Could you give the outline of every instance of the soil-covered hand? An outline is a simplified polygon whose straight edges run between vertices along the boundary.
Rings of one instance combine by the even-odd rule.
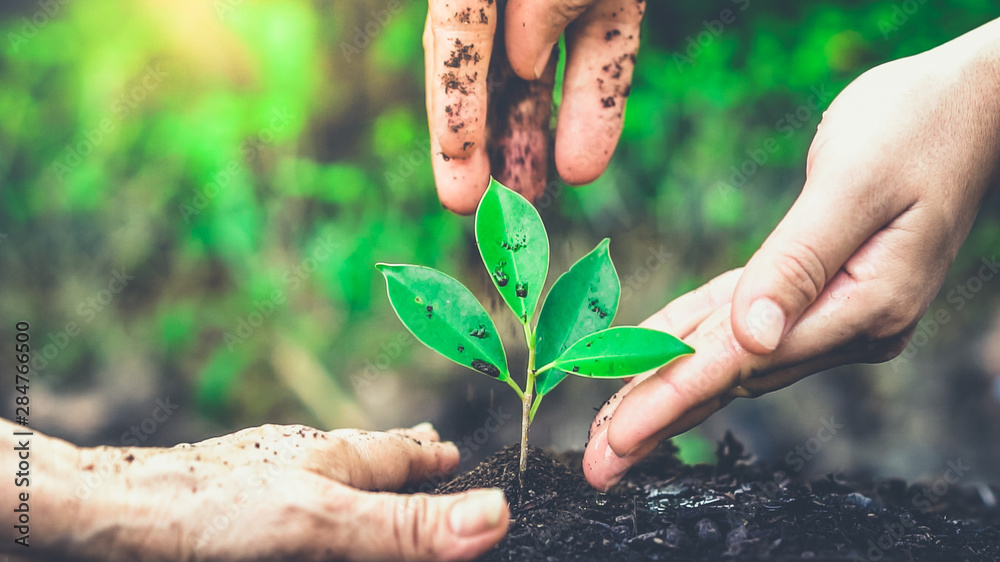
[[[501,490],[477,490],[455,495],[397,494],[382,492],[433,480],[456,468],[460,457],[454,444],[439,442],[437,432],[427,423],[410,429],[373,432],[345,429],[326,432],[303,426],[265,425],[191,445],[184,444],[171,448],[117,448],[77,449],[60,442],[62,462],[43,468],[39,488],[48,498],[45,505],[31,511],[47,528],[32,528],[33,551],[98,560],[324,560],[361,559],[426,560],[475,558],[504,536],[510,515]]]
[[[555,46],[561,34],[566,30],[567,58],[561,107],[555,140],[555,161],[560,176],[570,184],[588,183],[598,177],[608,164],[620,135],[625,101],[629,93],[645,2],[628,0],[431,0],[424,34],[426,97],[435,178],[441,203],[457,213],[472,213],[487,187],[491,170],[488,146],[487,107],[498,86],[488,81],[499,7],[504,10],[504,49],[497,50],[521,79],[530,80],[555,76]],[[518,137],[507,142],[524,145],[519,151],[520,161],[547,150],[548,108],[539,109],[545,118],[531,124],[541,131],[528,130],[517,115],[518,126],[506,129],[506,134]],[[531,200],[535,193],[522,193]]]
[[[824,115],[809,152],[804,189],[788,213],[743,269],[727,272],[699,289],[674,300],[644,324],[682,337],[698,352],[631,381],[598,414],[583,462],[588,481],[605,489],[664,438],[686,431],[737,397],[751,397],[782,388],[810,374],[844,363],[886,361],[899,353],[940,286],[972,224],[983,196],[995,178],[1000,150],[1000,23],[999,19],[932,51],[879,66],[860,76],[838,96]]]

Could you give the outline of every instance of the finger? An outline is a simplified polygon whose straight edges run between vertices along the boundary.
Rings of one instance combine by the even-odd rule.
[[[485,146],[477,147],[468,158],[450,158],[441,151],[439,143],[432,137],[431,142],[432,164],[438,196],[443,206],[456,213],[466,215],[474,213],[483,194],[488,187],[490,176],[490,164]]]
[[[487,103],[486,83],[495,29],[496,3],[479,0],[430,0],[428,18],[424,36],[427,98],[430,107],[428,113],[432,136],[438,140],[442,153],[451,158],[467,158],[484,146]]]
[[[671,435],[692,427],[690,419],[681,422],[687,413],[707,404],[712,411],[728,403],[732,398],[729,391],[739,384],[755,396],[781,388],[815,372],[849,362],[884,357],[898,330],[893,328],[884,333],[871,331],[874,321],[884,315],[886,295],[892,294],[894,282],[878,274],[870,278],[841,271],[828,284],[827,289],[800,319],[777,352],[766,355],[754,355],[743,349],[733,334],[729,307],[724,305],[707,319],[686,341],[696,349],[695,354],[674,362],[622,392],[620,403],[608,422],[609,444],[620,455],[625,455],[668,427]],[[700,421],[708,416],[698,415],[694,421]],[[871,244],[877,246],[881,243],[877,237]]]
[[[582,184],[591,182],[603,172],[611,158],[621,133],[626,99],[630,94],[633,69],[639,44],[639,30],[646,3],[627,0],[601,0],[569,26],[566,35],[567,58],[563,86],[563,96],[556,133],[555,160],[558,173],[568,184]]]
[[[330,432],[331,444],[319,453],[308,458],[306,468],[352,487],[367,490],[395,490],[407,483],[419,482],[454,471],[458,467],[459,455],[457,447],[451,442],[442,443],[433,441],[418,442],[403,435],[379,432],[366,432],[354,430],[337,430]]]
[[[507,4],[505,26],[506,46],[511,66],[523,80],[533,80],[541,77],[548,63],[554,46],[567,26],[598,0],[509,0]]]
[[[731,303],[734,290],[742,272],[742,267],[719,275],[700,287],[673,300],[655,314],[640,323],[641,326],[669,333],[681,339],[688,337],[709,315],[722,306]]]
[[[367,493],[345,490],[330,499],[330,509],[336,513],[344,529],[334,533],[332,538],[337,544],[327,546],[337,552],[348,552],[351,558],[362,559],[408,560],[468,560],[480,556],[500,540],[506,532],[509,524],[509,510],[503,492],[498,489],[485,489],[452,495],[432,496],[422,494],[402,495],[383,493]]]
[[[438,433],[431,423],[427,422],[423,422],[410,428],[389,429],[387,433],[397,434],[402,435],[421,442],[428,441],[439,441],[440,438]]]
[[[755,353],[767,353],[777,348],[786,332],[823,291],[824,287],[850,256],[878,230],[895,218],[909,202],[888,203],[881,200],[877,190],[852,188],[866,182],[847,173],[824,170],[821,164],[815,163],[802,193],[784,218],[748,263],[738,284],[733,299],[733,330],[739,344]]]

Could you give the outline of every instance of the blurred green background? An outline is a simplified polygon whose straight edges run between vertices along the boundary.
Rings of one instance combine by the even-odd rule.
[[[424,111],[421,36],[427,5],[419,0],[321,1],[7,0],[0,11],[0,340],[8,350],[15,321],[29,321],[35,347],[32,425],[80,444],[174,444],[267,422],[383,428],[430,420],[463,448],[464,465],[517,439],[516,414],[493,434],[482,428],[517,411],[516,400],[504,386],[448,363],[413,342],[388,306],[376,261],[420,263],[441,269],[467,282],[491,307],[517,363],[524,361],[521,341],[489,284],[475,247],[471,219],[443,211],[434,192]],[[996,5],[988,0],[948,2],[738,0],[700,3],[650,2],[621,144],[607,173],[590,187],[551,189],[539,206],[553,238],[553,272],[561,272],[607,235],[625,288],[617,324],[635,324],[676,296],[747,260],[786,211],[801,187],[806,151],[822,110],[850,80],[874,65],[931,48],[995,17]],[[946,310],[950,321],[923,327],[926,337],[892,364],[839,368],[757,401],[740,401],[679,440],[688,460],[710,459],[714,441],[730,428],[762,457],[783,460],[832,418],[845,427],[804,464],[806,471],[849,470],[911,477],[942,472],[957,456],[973,466],[973,478],[1000,479],[1000,452],[989,446],[1000,434],[996,280],[960,310],[944,299],[949,288],[974,276],[981,258],[1000,251],[1000,218],[994,193],[931,311]],[[570,379],[547,399],[532,430],[534,443],[562,448],[582,446],[594,411],[618,385]],[[771,138],[779,148],[739,186],[730,178]],[[711,24],[727,8],[736,14],[732,25]],[[3,404],[13,404],[11,383],[0,388]],[[0,365],[12,366],[12,353],[2,353]]]

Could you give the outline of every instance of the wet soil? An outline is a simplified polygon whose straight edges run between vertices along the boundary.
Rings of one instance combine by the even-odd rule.
[[[659,560],[682,561],[734,560],[970,560],[1000,560],[1000,512],[995,505],[999,488],[928,485],[893,479],[856,483],[833,475],[806,483],[766,464],[750,461],[741,444],[729,435],[719,445],[715,465],[683,465],[668,442],[637,466],[608,494],[601,496],[582,478],[580,453],[550,456],[532,447],[523,492],[518,483],[519,448],[513,444],[490,457],[474,469],[438,486],[438,494],[488,486],[503,488],[511,505],[512,519],[507,537],[482,558],[489,561],[540,560]]]

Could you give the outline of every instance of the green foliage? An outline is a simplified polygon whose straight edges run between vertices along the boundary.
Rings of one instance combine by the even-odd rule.
[[[522,324],[527,325],[531,321],[547,275],[549,259],[549,243],[542,221],[534,207],[521,196],[492,179],[477,209],[475,226],[477,243],[484,263],[497,290]]]
[[[693,353],[694,349],[673,336],[661,331],[638,327],[613,327],[584,337],[575,343],[554,361],[554,367],[579,376],[602,378],[617,378],[631,376],[655,369],[682,355]]]
[[[421,266],[380,264],[375,266],[385,275],[390,302],[403,324],[424,344],[454,362],[502,381],[509,379],[505,352],[493,321],[469,290],[453,278],[433,269]]]
[[[604,239],[596,248],[583,257],[558,279],[549,291],[540,313],[536,333],[536,364],[546,365],[554,361],[574,343],[585,336],[609,327],[617,313],[621,287],[620,281],[609,254],[609,239]],[[540,374],[537,380],[537,393],[541,396],[549,392],[566,377],[566,373],[555,368]]]
[[[585,377],[620,378],[654,369],[694,350],[675,337],[659,331],[635,327],[608,328],[616,313],[622,288],[609,254],[607,238],[560,277],[548,294],[536,329],[529,324],[548,269],[549,248],[547,235],[538,213],[526,199],[493,179],[476,212],[477,243],[495,286],[524,327],[529,353],[528,370],[524,391],[510,379],[503,347],[490,317],[468,289],[444,273],[422,266],[377,264],[386,278],[390,302],[405,326],[424,344],[451,360],[510,384],[525,403],[525,426],[530,423],[539,400],[569,373]],[[537,393],[532,395],[537,377]]]
[[[81,332],[39,371],[73,389],[116,376],[109,389],[133,384],[136,373],[119,365],[151,365],[142,380],[156,381],[201,406],[183,410],[217,424],[250,425],[266,420],[304,421],[302,403],[285,399],[289,380],[275,373],[275,342],[290,334],[346,395],[362,393],[350,380],[372,365],[428,386],[449,384],[456,372],[423,367],[412,345],[378,362],[402,331],[377,295],[382,281],[368,268],[375,260],[424,264],[468,279],[482,265],[467,244],[473,224],[442,211],[435,192],[428,139],[421,40],[427,3],[405,1],[388,19],[376,17],[390,6],[386,0],[353,0],[329,3],[299,0],[146,3],[127,0],[61,3],[53,16],[34,2],[6,2],[0,21],[0,235],[0,317],[29,319],[40,334],[58,335],[73,321]],[[898,0],[859,0],[848,5],[760,0],[744,5],[726,0],[713,3],[649,2],[623,130],[610,170],[593,186],[575,189],[556,183],[541,216],[562,242],[550,248],[552,264],[572,264],[580,241],[614,237],[616,264],[623,277],[618,320],[634,324],[681,292],[747,260],[801,189],[805,156],[820,110],[785,135],[775,123],[807,103],[813,87],[835,94],[867,67],[929,49],[997,16],[993,0],[927,3],[900,21]],[[996,250],[999,215],[984,211],[957,261],[956,276]],[[137,278],[89,323],[77,308],[104,287],[112,269]],[[640,248],[669,240],[678,265],[639,284],[634,274],[646,257]],[[685,65],[674,61],[725,7],[738,17]],[[779,147],[741,186],[730,178],[771,137]],[[244,339],[240,329],[261,309],[270,312]],[[544,366],[560,352],[546,351],[542,332],[535,355]],[[539,375],[537,392],[564,374],[552,369]],[[323,326],[322,333],[304,339],[302,326]],[[317,251],[330,236],[339,242],[328,251]],[[330,412],[349,411],[331,397]],[[543,325],[548,298],[538,313],[539,333]],[[261,293],[261,277],[269,281],[271,294]],[[327,425],[356,423],[347,417]]]

